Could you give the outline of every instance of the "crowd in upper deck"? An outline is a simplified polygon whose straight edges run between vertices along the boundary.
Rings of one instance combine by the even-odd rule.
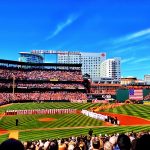
[[[84,89],[84,88],[83,84],[77,83],[64,84],[60,83],[15,83],[14,86],[16,88],[43,88],[58,89]],[[13,86],[12,81],[10,84],[10,82],[8,83],[0,82],[0,88],[12,88]]]
[[[59,70],[19,70],[9,69],[5,69],[1,68],[0,71],[0,78],[7,79],[11,79],[13,78],[21,80],[25,79],[26,80],[47,80],[64,81],[81,81],[83,80],[82,76],[81,71],[71,71],[67,70],[69,71]]]

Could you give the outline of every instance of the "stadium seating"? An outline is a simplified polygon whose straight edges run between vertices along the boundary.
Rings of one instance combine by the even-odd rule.
[[[132,132],[128,133],[124,133],[118,134],[120,133],[110,135],[104,134],[106,135],[101,135],[101,134],[97,136],[95,135],[89,135],[73,136],[68,138],[64,138],[60,139],[61,138],[55,139],[41,139],[34,141],[35,140],[21,142],[18,140],[13,139],[9,139],[1,143],[0,148],[1,150],[14,149],[18,148],[20,150],[46,150],[56,150],[60,149],[67,150],[77,150],[75,149],[82,150],[129,150],[145,150],[150,148],[150,141],[149,143],[150,138],[150,134],[147,132],[141,132],[137,133]]]
[[[86,91],[84,86],[83,84],[83,80],[81,70],[81,65],[79,64],[45,64],[32,64],[13,61],[5,60],[0,60],[0,103],[3,104],[11,102],[42,101],[72,101],[70,102],[77,101],[87,101]]]

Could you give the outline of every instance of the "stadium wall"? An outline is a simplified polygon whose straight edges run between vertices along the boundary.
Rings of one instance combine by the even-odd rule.
[[[129,99],[129,93],[128,89],[118,89],[116,92],[116,98],[119,102],[123,102],[128,99]]]
[[[123,102],[128,99],[129,99],[129,90],[127,89],[118,89],[116,92],[116,98],[119,102]],[[148,96],[146,95],[150,94],[150,89],[143,89],[143,97]]]
[[[150,89],[143,89],[143,95],[144,97],[148,95],[149,93],[150,95]]]

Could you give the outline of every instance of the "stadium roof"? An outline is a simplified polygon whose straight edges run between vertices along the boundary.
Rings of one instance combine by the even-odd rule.
[[[36,63],[22,62],[17,61],[9,60],[0,59],[0,63],[3,63],[17,65],[21,65],[36,66],[62,66],[66,67],[64,66],[73,67],[80,67],[83,65],[81,64],[70,64],[56,63]]]
[[[28,52],[19,52],[20,55],[24,54],[33,55],[40,57],[40,58],[44,59],[42,55],[32,53]]]

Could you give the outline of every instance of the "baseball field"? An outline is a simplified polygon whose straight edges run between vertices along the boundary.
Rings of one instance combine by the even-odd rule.
[[[15,136],[19,139],[23,141],[41,139],[49,139],[73,136],[81,135],[86,135],[91,127],[96,135],[102,134],[103,135],[107,134],[108,135],[113,133],[130,132],[132,131],[137,132],[141,131],[150,130],[150,105],[136,104],[127,104],[116,107],[107,107],[108,104],[77,103],[49,103],[43,102],[45,103],[19,103],[7,105],[0,108],[0,141],[3,141],[11,136]],[[74,114],[55,114],[47,115],[49,114],[15,115],[6,115],[3,113],[7,110],[15,110],[48,109],[69,109],[69,108],[78,110],[78,113]],[[98,113],[104,114],[116,117],[120,120],[120,126],[113,125],[81,114],[80,110],[84,109],[88,110],[94,107],[96,108],[99,107],[104,107],[105,109],[100,110]],[[19,121],[18,127],[15,124],[16,117]]]

